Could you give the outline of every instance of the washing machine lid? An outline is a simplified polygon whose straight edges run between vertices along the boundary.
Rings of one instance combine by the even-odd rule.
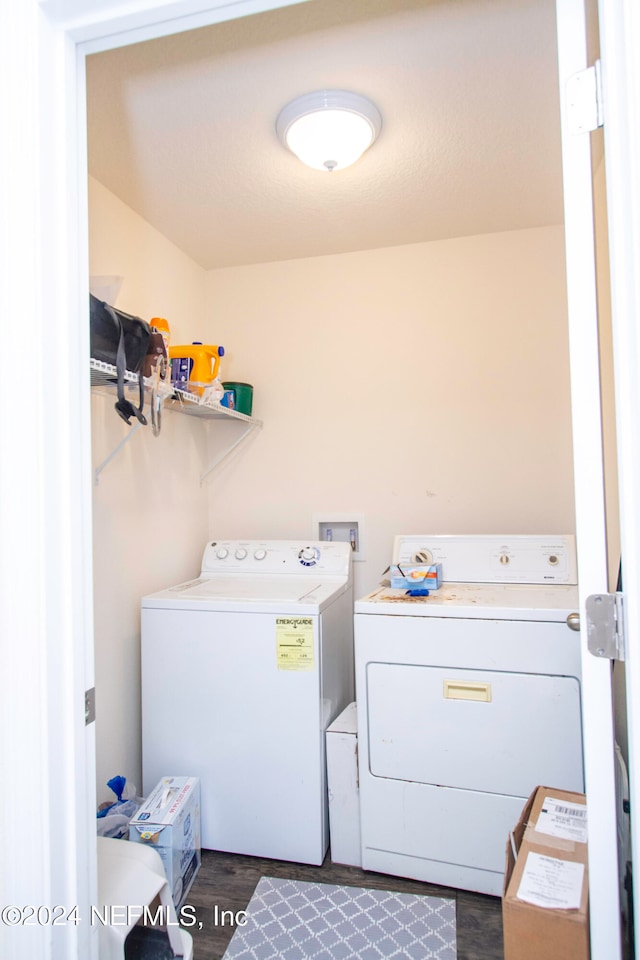
[[[575,585],[556,584],[552,585],[524,584],[491,584],[455,583],[447,582],[427,597],[409,597],[404,590],[381,587],[356,601],[354,606],[355,614],[400,616],[447,617],[466,619],[493,619],[526,620],[560,622],[565,620],[569,614],[578,610],[578,591]]]
[[[344,578],[331,578],[319,579],[307,576],[277,576],[261,575],[252,577],[222,576],[201,577],[169,588],[142,598],[142,608],[186,609],[220,611],[280,612],[284,613],[302,611],[310,614],[318,613],[339,595],[348,589],[348,580]]]

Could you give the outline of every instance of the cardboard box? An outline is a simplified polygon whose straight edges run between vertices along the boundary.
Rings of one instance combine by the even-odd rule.
[[[326,748],[330,833],[331,858],[332,862],[361,867],[360,815],[357,740],[357,715],[355,701],[349,705],[326,730]]]
[[[130,823],[128,840],[152,845],[161,856],[176,909],[182,905],[199,869],[201,860],[200,805],[200,782],[198,778],[188,777],[164,777],[156,786]]]
[[[407,589],[416,588],[425,588],[431,591],[440,588],[442,579],[442,565],[438,563],[422,563],[406,564],[392,564],[389,571],[390,587],[394,589],[403,588]]]
[[[502,904],[504,943],[504,960],[588,960],[590,954],[589,931],[587,845],[586,833],[587,815],[585,795],[539,785],[531,795],[512,834],[507,841],[505,874]]]

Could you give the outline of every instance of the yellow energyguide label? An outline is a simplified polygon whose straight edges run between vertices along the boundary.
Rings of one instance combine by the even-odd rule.
[[[299,617],[277,617],[276,622],[276,642],[277,666],[278,670],[301,671],[313,671],[314,664],[313,622],[311,618]]]

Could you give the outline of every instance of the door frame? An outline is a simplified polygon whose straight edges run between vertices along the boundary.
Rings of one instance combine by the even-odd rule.
[[[625,618],[625,671],[627,695],[628,770],[631,804],[631,831],[632,863],[640,865],[640,831],[632,829],[640,821],[640,765],[638,761],[640,745],[640,709],[637,693],[640,688],[640,495],[640,272],[638,268],[640,261],[640,70],[637,53],[640,48],[640,10],[635,0],[599,0],[599,25],[604,113],[605,167],[609,235],[615,396],[619,485],[620,532]],[[636,877],[633,893],[634,916],[640,918],[640,883]]]
[[[614,712],[611,661],[594,657],[587,648],[586,601],[590,595],[608,592],[608,569],[600,381],[600,362],[595,245],[594,191],[590,131],[575,132],[567,88],[568,79],[588,68],[585,0],[556,0],[565,236],[575,504],[580,619],[581,623],[582,705],[585,787],[588,803],[589,833],[588,841],[591,957],[620,960],[622,953],[617,839]]]
[[[5,857],[18,866],[3,902],[76,905],[82,919],[96,901],[94,744],[93,729],[84,724],[84,692],[93,680],[93,603],[89,391],[86,305],[88,293],[88,216],[84,103],[84,58],[87,54],[289,5],[297,0],[37,0],[19,0],[11,5],[9,28],[0,40],[3,97],[1,122],[20,132],[19,148],[7,160],[1,195],[10,243],[11,274],[2,285],[3,316],[10,318],[3,342],[5,355],[24,357],[26,327],[31,324],[29,389],[21,393],[19,414],[8,402],[0,410],[3,449],[12,453],[0,467],[3,537],[0,543],[0,600],[12,642],[0,680],[4,717],[2,747],[20,794],[4,799],[3,823],[29,822],[29,832],[5,830]],[[626,585],[640,599],[639,504],[640,462],[637,335],[633,319],[640,315],[637,284],[628,289],[640,226],[640,170],[637,137],[628,136],[634,122],[639,130],[640,65],[631,56],[640,36],[635,0],[599,0],[605,62],[617,61],[615,74],[605,72],[612,112],[605,131],[609,183],[621,170],[631,196],[611,185],[610,231],[620,270],[612,263],[615,359],[619,425],[623,553]],[[52,928],[40,956],[97,958],[96,935],[88,923]],[[0,931],[12,941],[6,952],[18,960],[33,956],[33,939],[18,926]],[[640,619],[636,601],[627,605],[627,626],[636,650]],[[629,684],[637,683],[638,665],[631,656],[627,664]],[[632,753],[637,718],[630,714],[630,744]],[[610,960],[611,952],[593,954],[593,960]],[[631,764],[630,779],[637,785],[638,773]],[[556,0],[559,10],[574,0]]]

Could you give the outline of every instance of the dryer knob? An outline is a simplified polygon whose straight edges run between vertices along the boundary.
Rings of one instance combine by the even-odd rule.
[[[431,551],[427,549],[421,549],[416,552],[414,558],[414,563],[433,563],[433,555]]]
[[[265,559],[267,552],[265,549],[260,548],[254,552],[254,558],[259,561]]]
[[[320,554],[317,548],[308,546],[299,551],[298,555],[300,562],[303,566],[314,566],[318,561]]]
[[[239,560],[244,560],[247,556],[247,550],[243,548],[240,548],[235,551],[235,558]]]
[[[221,560],[226,558],[228,555],[228,549],[227,549],[223,547],[216,552],[216,557]]]
[[[501,554],[499,558],[500,564],[504,565],[508,565],[510,562],[510,558],[508,554]]]

